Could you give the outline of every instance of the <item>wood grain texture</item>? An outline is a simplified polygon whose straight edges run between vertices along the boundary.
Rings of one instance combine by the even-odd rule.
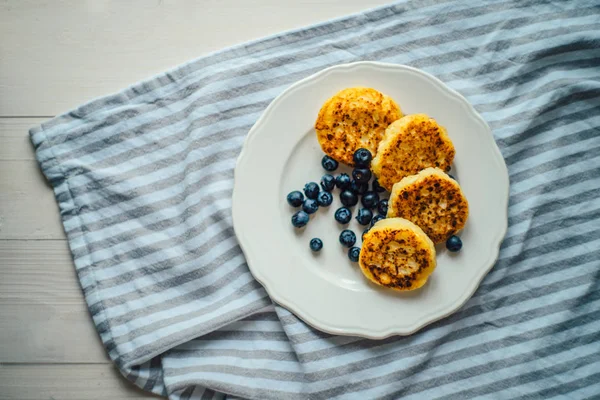
[[[117,91],[133,83],[147,78],[190,60],[225,47],[352,13],[388,2],[384,0],[314,0],[294,1],[264,0],[248,2],[235,0],[177,1],[173,0],[95,1],[61,1],[18,0],[0,3],[0,84],[4,92],[0,99],[0,116],[31,116],[59,114],[94,98]]]
[[[48,118],[0,118],[0,239],[65,239],[64,234],[53,192],[42,173],[36,161],[33,147],[30,141],[28,132],[30,128],[44,122]]]
[[[0,160],[7,161],[15,161],[34,160],[35,158],[32,145],[28,133],[29,129],[40,124],[49,118],[0,118]]]
[[[64,365],[0,365],[0,400],[53,400],[73,400],[94,399],[119,400],[142,399],[155,400],[159,398],[137,388],[122,377],[112,364],[94,365],[62,364]]]
[[[88,311],[83,301],[76,305],[56,304],[31,301],[31,304],[0,304],[0,354],[0,363],[111,363],[105,353]]]
[[[21,305],[27,305],[43,303],[50,303],[56,305],[82,305],[83,295],[77,279],[71,255],[66,241],[58,240],[40,241],[36,240],[28,241],[15,240],[13,241],[0,241],[0,263],[1,267],[0,292],[0,304]]]
[[[64,239],[65,237],[53,191],[40,170],[36,160],[6,161],[0,159],[0,239]]]
[[[80,288],[66,241],[0,241],[0,343],[0,363],[109,363],[108,358],[93,325]]]

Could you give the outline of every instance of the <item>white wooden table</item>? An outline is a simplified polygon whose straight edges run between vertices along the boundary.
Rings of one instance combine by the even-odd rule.
[[[281,0],[238,1],[230,0],[176,1],[163,0],[105,1],[87,0],[58,1],[4,0],[0,2],[0,399],[105,399],[156,398],[137,389],[120,376],[105,354],[86,309],[68,249],[53,194],[40,172],[28,136],[29,128],[89,100],[113,92],[203,54],[245,41],[341,16],[385,3],[385,0]]]

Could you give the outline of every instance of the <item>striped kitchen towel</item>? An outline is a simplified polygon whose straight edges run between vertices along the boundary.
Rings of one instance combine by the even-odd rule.
[[[73,258],[91,315],[107,351],[122,373],[138,386],[173,399],[248,398],[254,399],[499,398],[599,397],[600,391],[600,9],[598,1],[478,1],[405,0],[385,7],[231,48],[196,60],[116,94],[94,101],[30,130],[42,170],[54,189]],[[234,164],[247,132],[272,99],[294,82],[328,66],[361,60],[376,60],[410,65],[428,71],[465,96],[489,123],[509,169],[511,184],[508,232],[497,263],[474,296],[459,312],[410,336],[379,341],[331,335],[316,331],[273,302],[251,275],[232,231],[231,202]]]

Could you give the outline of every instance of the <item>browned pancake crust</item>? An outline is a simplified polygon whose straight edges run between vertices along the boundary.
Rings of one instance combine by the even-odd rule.
[[[394,185],[388,207],[388,217],[400,217],[411,221],[420,227],[434,243],[442,243],[450,236],[461,230],[465,226],[469,212],[468,202],[458,183],[438,168],[428,168],[416,175],[408,177]]]
[[[448,172],[455,156],[455,149],[445,129],[432,118],[424,114],[414,114],[405,116],[389,125],[382,140],[379,145],[377,154],[372,163],[372,171],[378,178],[379,183],[389,191],[395,183],[407,176],[416,174],[423,169],[430,167],[436,167]]]
[[[359,259],[359,264],[364,275],[373,282],[379,285],[396,290],[403,291],[416,289],[424,285],[436,266],[436,252],[433,244],[420,228],[409,221],[399,218],[381,220],[365,235]]]
[[[342,163],[353,166],[353,153],[360,148],[367,148],[374,156],[388,125],[403,116],[399,106],[389,97],[372,88],[357,87],[342,90],[325,102],[319,112],[315,125],[318,140],[323,151],[329,156]]]

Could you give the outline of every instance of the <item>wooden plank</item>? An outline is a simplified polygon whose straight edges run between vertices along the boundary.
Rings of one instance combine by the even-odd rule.
[[[80,304],[75,305],[59,304],[31,301],[31,304],[19,304],[15,305],[0,303],[0,363],[110,363],[86,307],[82,299]]]
[[[278,0],[263,0],[248,2],[233,0],[210,1],[136,0],[126,2],[108,1],[60,1],[19,0],[0,2],[0,85],[2,92],[0,99],[0,116],[35,116],[56,115],[94,98],[117,91],[127,86],[202,55],[228,46],[337,17],[386,3],[389,0],[296,0],[283,3]]]
[[[61,239],[65,238],[56,203],[52,189],[39,169],[28,134],[30,128],[43,122],[47,118],[0,118],[0,239]]]
[[[56,305],[81,305],[83,301],[82,292],[78,282],[71,255],[66,241],[59,240],[43,241],[24,241],[12,240],[10,241],[0,241],[0,304],[22,305],[29,305],[43,303],[50,303]]]
[[[8,161],[0,160],[0,239],[64,239],[65,237],[53,191],[40,170],[37,162],[33,160],[15,161]]]
[[[0,365],[0,400],[38,400],[59,399],[64,400],[103,399],[118,400],[141,399],[155,400],[160,398],[137,388],[123,377],[111,364],[97,365],[70,365]]]
[[[47,120],[47,118],[0,118],[0,160],[9,161],[15,161],[32,160],[35,158],[32,145],[29,136],[28,132],[31,127],[38,125]]]
[[[109,363],[108,359],[89,315],[75,272],[71,257],[65,241],[0,241],[0,363],[64,363],[68,362],[87,363]]]

